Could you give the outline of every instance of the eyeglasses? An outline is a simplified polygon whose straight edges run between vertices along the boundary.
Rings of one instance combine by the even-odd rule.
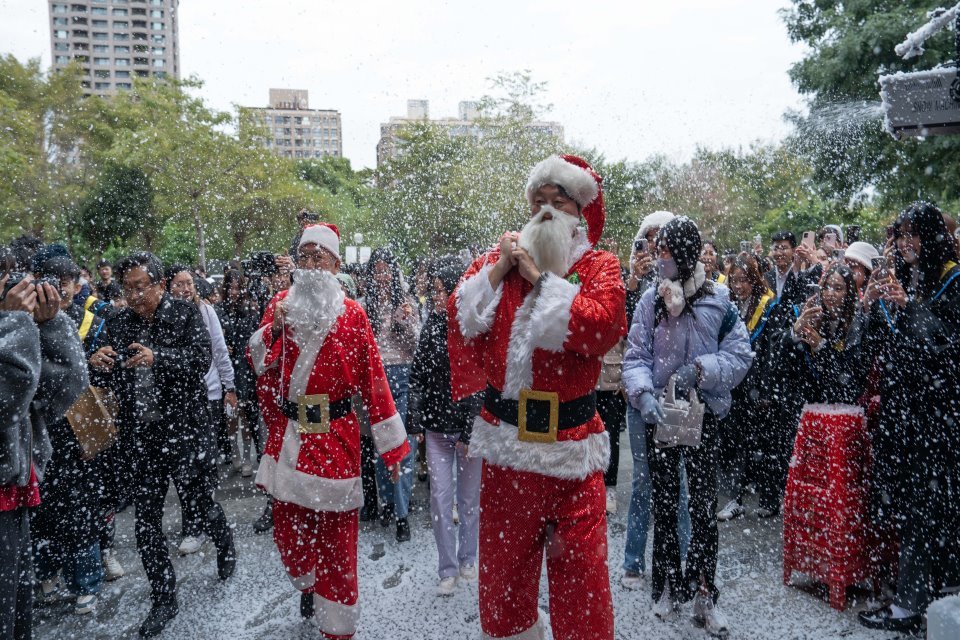
[[[156,286],[157,283],[151,283],[141,286],[135,286],[123,285],[122,288],[125,297],[130,298],[142,297],[150,288]]]

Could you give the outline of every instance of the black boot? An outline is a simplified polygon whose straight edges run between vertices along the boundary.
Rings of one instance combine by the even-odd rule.
[[[265,508],[263,513],[258,520],[254,522],[253,529],[256,534],[262,534],[271,530],[274,525],[272,507],[273,506],[272,499],[270,499]]]
[[[236,563],[236,551],[232,532],[221,506],[215,501],[210,508],[209,515],[208,533],[215,544],[217,551],[217,567],[220,580],[226,580],[234,574]]]
[[[302,618],[309,619],[313,617],[315,612],[315,608],[313,594],[305,592],[301,593],[300,606],[300,614]]]
[[[380,525],[383,527],[388,527],[394,519],[394,505],[390,504],[384,506],[380,516]]]
[[[220,580],[227,580],[234,574],[236,565],[236,558],[237,556],[234,544],[233,537],[231,531],[225,544],[217,549],[217,562],[218,576]]]
[[[154,603],[147,617],[140,627],[139,632],[140,636],[146,638],[157,636],[163,631],[165,627],[178,613],[178,608],[176,599],[160,604]]]
[[[407,518],[397,518],[396,538],[398,542],[403,542],[411,540],[411,534]]]

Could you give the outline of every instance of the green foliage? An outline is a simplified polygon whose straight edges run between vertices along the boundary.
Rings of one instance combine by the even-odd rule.
[[[153,210],[153,190],[149,178],[138,167],[128,167],[111,163],[105,166],[95,188],[89,191],[79,208],[74,229],[93,251],[99,255],[104,253],[110,246],[134,235],[141,229],[153,228],[156,223]],[[152,242],[144,247],[152,249]]]

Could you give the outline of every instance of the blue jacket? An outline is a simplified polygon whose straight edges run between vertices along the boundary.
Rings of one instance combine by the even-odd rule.
[[[677,317],[667,316],[654,328],[656,288],[651,286],[643,295],[635,311],[629,333],[623,368],[623,379],[631,404],[636,408],[641,394],[649,390],[658,396],[666,385],[669,377],[685,364],[698,363],[702,371],[700,386],[701,396],[711,411],[719,418],[725,417],[731,407],[731,392],[747,374],[754,356],[746,329],[739,315],[731,329],[720,342],[720,329],[731,306],[728,289],[722,285],[713,284],[713,293],[705,295],[693,304],[692,313],[686,312]]]

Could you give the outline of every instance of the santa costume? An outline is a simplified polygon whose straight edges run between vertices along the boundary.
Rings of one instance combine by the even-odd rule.
[[[273,497],[274,537],[285,568],[295,588],[312,595],[315,620],[324,638],[352,638],[359,620],[357,562],[358,508],[362,506],[360,434],[352,398],[359,396],[368,409],[375,446],[389,468],[400,461],[409,451],[404,425],[395,408],[378,351],[366,314],[358,304],[345,297],[332,273],[318,270],[296,270],[292,287],[275,295],[266,309],[260,329],[250,338],[249,355],[257,375],[272,379],[279,393],[261,408],[269,433],[255,483]],[[318,224],[305,228],[297,249],[311,243],[339,257],[339,232],[334,225]],[[286,314],[283,330],[276,337],[271,328],[278,304],[283,304]]]
[[[495,290],[487,278],[499,258],[499,248],[476,259],[449,302],[449,333],[454,394],[459,398],[485,389],[484,407],[474,426],[470,454],[484,458],[481,494],[479,614],[484,638],[539,639],[546,633],[537,608],[541,564],[546,549],[551,625],[555,640],[613,639],[613,617],[608,575],[604,477],[609,459],[610,441],[596,409],[595,384],[600,372],[602,356],[625,335],[625,288],[616,256],[593,248],[601,236],[605,215],[600,178],[580,157],[550,156],[533,168],[525,192],[532,206],[536,190],[547,184],[559,187],[577,203],[588,230],[576,229],[563,276],[545,271],[535,286],[531,284],[513,267]]]

